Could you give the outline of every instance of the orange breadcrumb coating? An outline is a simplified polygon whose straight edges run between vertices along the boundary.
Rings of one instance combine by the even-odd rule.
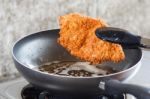
[[[97,64],[105,61],[109,61],[118,62],[122,61],[125,57],[122,47],[118,44],[109,43],[109,42],[101,40],[95,36],[95,31],[97,28],[106,27],[107,25],[104,21],[100,19],[100,20],[85,16],[84,16],[74,13],[71,14],[65,15],[64,16],[60,16],[59,22],[60,24],[60,33],[59,31],[60,37],[58,38],[58,42],[65,48],[73,55],[83,60],[88,61],[94,64]]]

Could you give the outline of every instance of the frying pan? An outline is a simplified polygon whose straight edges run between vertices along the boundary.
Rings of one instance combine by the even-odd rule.
[[[116,64],[117,63],[107,62],[102,64],[112,68],[114,68],[119,72],[106,75],[94,77],[76,77],[59,75],[44,73],[34,68],[36,68],[47,62],[54,61],[79,61],[75,57],[71,56],[66,50],[57,43],[57,39],[59,36],[59,29],[55,29],[53,30],[49,30],[36,33],[27,36],[19,40],[15,43],[13,47],[12,54],[15,65],[17,69],[24,77],[28,82],[37,87],[42,88],[51,92],[51,93],[64,94],[71,94],[94,95],[107,93],[108,94],[117,94],[128,93],[133,95],[139,99],[150,99],[150,89],[135,85],[120,83],[130,78],[137,72],[140,66],[140,61],[142,57],[142,53],[141,49],[124,49],[125,55],[126,56],[125,60],[121,62]]]

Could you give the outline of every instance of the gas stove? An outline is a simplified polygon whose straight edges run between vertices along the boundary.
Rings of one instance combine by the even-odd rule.
[[[52,94],[49,92],[45,92],[47,91],[36,88],[31,85],[22,77],[20,78],[19,78],[6,82],[0,84],[0,99],[82,99],[80,98],[85,99],[137,99],[130,95],[108,96],[106,95],[100,96],[84,97],[74,96],[76,97],[70,96],[65,96]],[[150,75],[150,71],[149,73],[150,67],[150,51],[143,51],[143,58],[141,62],[141,67],[135,76],[130,78],[126,83],[139,84],[137,85],[150,86],[150,85],[147,84],[150,84],[150,77],[147,77],[147,75]]]
[[[85,96],[81,95],[83,96],[79,95],[73,95],[55,94],[38,88],[36,88],[30,84],[26,85],[22,90],[21,93],[21,97],[24,99],[126,99],[126,95],[123,94],[119,95],[106,95],[108,94],[102,95],[96,95],[92,96],[84,95]]]

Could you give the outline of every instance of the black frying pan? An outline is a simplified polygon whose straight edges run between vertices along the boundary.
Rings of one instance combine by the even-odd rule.
[[[72,56],[63,48],[57,43],[57,39],[59,36],[58,32],[60,31],[58,29],[54,30],[45,31],[29,35],[17,41],[13,47],[13,57],[15,65],[18,70],[24,77],[27,81],[35,86],[48,90],[54,93],[69,94],[74,94],[93,95],[106,93],[109,94],[118,94],[127,93],[131,94],[135,96],[139,99],[150,99],[150,90],[146,88],[135,85],[125,84],[119,83],[128,79],[135,74],[140,66],[140,62],[142,55],[141,49],[124,49],[124,50],[126,57],[124,61],[120,63],[116,64],[111,62],[103,63],[104,65],[112,67],[119,71],[119,72],[112,74],[102,76],[94,77],[73,77],[63,76],[45,73],[34,69],[33,68],[37,67],[43,64],[44,63],[57,60],[58,61],[72,61],[77,60],[76,58]]]

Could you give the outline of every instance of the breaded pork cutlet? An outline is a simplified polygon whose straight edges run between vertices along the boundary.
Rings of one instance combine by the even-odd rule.
[[[95,30],[98,28],[106,27],[107,25],[104,21],[100,19],[95,19],[90,17],[79,15],[81,14],[71,13],[73,14],[69,14],[62,16],[61,15],[59,20],[60,26],[60,33],[59,31],[60,36],[58,39],[59,44],[63,46],[65,48],[73,55],[81,59],[82,60],[88,61],[94,64],[96,64],[107,61],[119,62],[123,60],[125,57],[122,47],[118,44],[109,43],[109,42],[101,40],[102,39],[97,38],[95,34]]]

